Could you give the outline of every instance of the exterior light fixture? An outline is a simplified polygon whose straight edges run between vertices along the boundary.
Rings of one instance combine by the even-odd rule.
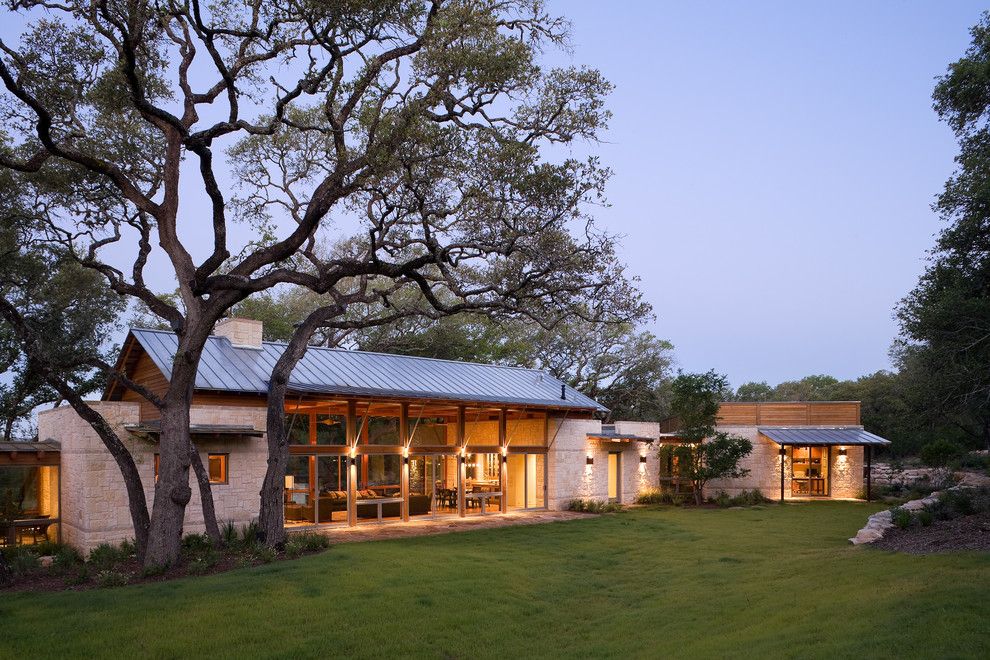
[[[646,464],[645,463],[647,462],[647,458],[646,455],[641,455],[640,458],[640,463]]]
[[[840,447],[838,451],[838,455],[841,456],[846,456],[847,454],[847,449],[844,447]]]
[[[591,456],[587,456],[586,460],[586,464],[589,465],[593,465],[594,461],[594,458]]]
[[[781,456],[785,456],[786,454],[786,449],[782,446],[779,451],[779,455]]]
[[[410,465],[409,464],[409,457],[410,456],[407,455],[403,456],[403,464],[406,466]]]

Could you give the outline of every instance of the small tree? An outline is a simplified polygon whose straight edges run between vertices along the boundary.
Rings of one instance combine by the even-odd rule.
[[[710,371],[702,374],[680,374],[673,380],[671,409],[680,426],[679,437],[681,442],[677,444],[664,444],[659,450],[661,465],[672,459],[676,460],[679,475],[692,482],[696,503],[700,505],[703,501],[703,490],[706,483],[714,479],[742,477],[749,473],[748,469],[739,468],[739,461],[752,452],[752,442],[746,438],[732,435],[717,430],[717,417],[720,401],[728,388],[728,382],[725,376]]]

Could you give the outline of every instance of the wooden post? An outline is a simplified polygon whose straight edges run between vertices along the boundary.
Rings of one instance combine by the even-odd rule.
[[[308,459],[309,498],[313,506],[315,520],[314,523],[319,523],[319,489],[317,485],[317,460],[316,456],[310,455]],[[308,413],[308,441],[311,446],[317,445],[317,422],[316,411]]]
[[[872,501],[872,447],[870,446],[866,446],[867,466],[867,501],[870,502]]]
[[[411,442],[409,435],[408,414],[408,403],[402,403],[400,406],[400,437],[404,448],[403,451],[401,471],[400,492],[402,500],[400,507],[402,521],[409,521],[409,451],[408,447]]]
[[[466,473],[466,448],[464,444],[465,438],[465,410],[464,406],[458,406],[457,410],[455,428],[455,441],[458,448],[458,453],[457,457],[458,463],[457,483],[458,515],[462,517],[466,515],[465,489]]]
[[[348,472],[347,491],[347,522],[349,526],[354,526],[357,522],[356,500],[357,496],[357,471],[356,460],[354,456],[354,450],[357,434],[356,403],[352,400],[347,401],[346,436],[348,448],[347,465]]]
[[[503,408],[499,410],[498,429],[498,440],[500,449],[499,464],[500,486],[501,495],[500,500],[500,513],[507,513],[507,493],[508,489],[507,470],[507,430],[506,409]]]
[[[785,469],[785,461],[786,449],[782,444],[779,451],[780,457],[780,503],[784,503],[785,475],[784,476]]]

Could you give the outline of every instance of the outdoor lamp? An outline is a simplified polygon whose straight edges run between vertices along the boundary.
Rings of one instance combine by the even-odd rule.
[[[640,463],[644,463],[644,465],[647,461],[647,459],[646,455],[641,455],[640,458]]]
[[[786,454],[786,449],[783,447],[781,447],[779,451],[779,455],[781,456],[785,456]]]
[[[846,456],[847,454],[847,449],[844,447],[840,447],[838,451],[838,455],[841,456]]]
[[[586,459],[586,464],[589,465],[593,465],[594,461],[594,459],[593,457],[589,455]]]

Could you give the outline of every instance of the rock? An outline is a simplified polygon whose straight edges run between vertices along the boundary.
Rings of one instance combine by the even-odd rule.
[[[50,568],[53,564],[54,560],[54,556],[41,556],[39,559],[40,566],[45,569]]]

